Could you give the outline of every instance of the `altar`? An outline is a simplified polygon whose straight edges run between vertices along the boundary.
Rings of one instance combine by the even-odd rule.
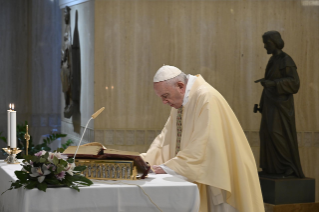
[[[8,191],[0,196],[0,212],[71,212],[98,212],[102,211],[113,212],[195,212],[199,211],[199,204],[200,200],[197,186],[194,184],[167,174],[155,175],[157,174],[150,174],[145,180],[135,180],[107,181],[93,180],[94,184],[89,187],[81,187],[80,192],[66,187],[54,188],[48,188],[46,192],[40,191],[36,189],[29,190],[21,188]],[[0,191],[1,193],[10,187],[10,181],[17,180],[14,173],[15,170],[21,170],[20,164],[8,164],[0,160]]]

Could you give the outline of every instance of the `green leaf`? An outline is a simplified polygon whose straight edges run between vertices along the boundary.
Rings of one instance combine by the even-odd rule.
[[[63,153],[65,149],[61,148],[59,148],[55,151],[58,152]]]
[[[48,159],[49,155],[49,151],[48,153],[47,151],[43,157],[46,159]]]
[[[60,181],[55,178],[54,180],[53,178],[51,179],[45,178],[45,182],[49,183],[47,184],[55,185],[59,185],[60,183]]]
[[[43,182],[38,184],[37,185],[38,189],[43,191],[46,192],[47,186],[47,184]]]
[[[28,181],[26,186],[23,186],[27,189],[32,189],[36,187],[38,182],[37,180],[30,180]]]
[[[67,143],[62,144],[62,148],[65,149],[69,146],[74,143],[74,142],[70,139],[65,142]]]
[[[14,182],[10,181],[12,182],[11,186],[15,189],[20,188],[22,185],[23,187],[23,185],[20,180],[18,180]]]
[[[35,159],[39,157],[32,155],[24,155],[23,159],[24,158],[26,161],[30,162],[31,161],[37,160]]]
[[[17,177],[21,182],[22,183],[26,183],[27,181],[28,175],[29,174],[23,171],[16,171],[14,172]]]
[[[40,159],[40,163],[42,163],[46,162],[46,159],[41,157]]]
[[[14,189],[11,187],[10,188],[1,193],[1,195],[2,195],[9,190],[10,190]]]
[[[51,150],[51,148],[47,146],[46,147],[44,143],[42,148],[41,146],[41,150],[43,150],[47,151],[47,152]]]
[[[80,190],[78,186],[77,185],[73,185],[69,187],[76,190],[79,192],[80,192]]]
[[[58,165],[59,161],[59,159],[55,156],[54,155],[53,162],[55,165]]]
[[[0,134],[0,138],[3,142],[7,144],[7,140],[6,137],[2,136],[1,135],[2,135],[2,131],[1,130]]]
[[[23,168],[30,173],[31,173],[31,168],[33,168],[29,165],[24,165]]]
[[[74,159],[72,158],[68,158],[67,161],[69,163],[73,163],[74,161]]]
[[[62,159],[58,162],[64,167],[67,167],[68,163],[68,162]]]
[[[56,169],[57,173],[58,173],[62,172],[65,168],[65,167],[59,164],[57,166],[57,171]]]
[[[74,169],[74,171],[79,171],[80,172],[84,171],[87,167],[88,166],[76,166]]]
[[[32,161],[35,163],[40,163],[40,158],[39,157],[35,157],[35,159],[34,157]]]
[[[6,191],[19,188],[23,186],[23,183],[22,185],[18,179],[17,181],[13,182],[14,181],[9,181],[12,182],[10,188],[4,191],[1,195],[5,193]]]
[[[86,185],[88,186],[93,184],[93,182],[85,177],[80,175],[74,175],[70,177],[73,182],[81,182],[82,185]]]
[[[63,178],[62,183],[68,186],[68,187],[72,186],[73,182],[72,181],[69,177],[71,175],[66,175],[64,179]]]

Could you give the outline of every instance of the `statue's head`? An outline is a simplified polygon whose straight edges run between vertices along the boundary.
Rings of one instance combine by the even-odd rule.
[[[269,31],[265,33],[264,33],[262,37],[263,39],[264,47],[267,51],[267,54],[272,54],[277,50],[282,50],[284,46],[284,42],[281,37],[280,33],[277,31]]]
[[[70,18],[70,12],[71,8],[67,6],[66,6],[64,10],[64,19],[66,24],[69,24]]]

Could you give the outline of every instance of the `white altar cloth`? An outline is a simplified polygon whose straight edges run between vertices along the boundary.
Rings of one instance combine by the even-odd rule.
[[[80,192],[66,187],[58,188],[48,188],[46,192],[40,191],[36,189],[29,190],[21,188],[8,191],[0,196],[0,212],[98,212],[102,211],[107,212],[159,212],[159,210],[153,205],[149,199],[137,185],[141,186],[159,208],[164,212],[198,212],[200,199],[197,185],[172,176],[167,174],[156,175],[150,173],[148,179],[133,181],[105,181],[93,180],[94,184],[89,187],[81,187]],[[17,180],[14,173],[15,170],[21,170],[20,164],[10,164],[0,161],[0,193],[8,189],[11,184],[9,181],[13,181]]]

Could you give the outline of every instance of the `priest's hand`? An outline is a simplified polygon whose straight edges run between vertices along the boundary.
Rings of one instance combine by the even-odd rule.
[[[152,165],[152,170],[157,174],[166,174],[166,172],[158,165]]]

